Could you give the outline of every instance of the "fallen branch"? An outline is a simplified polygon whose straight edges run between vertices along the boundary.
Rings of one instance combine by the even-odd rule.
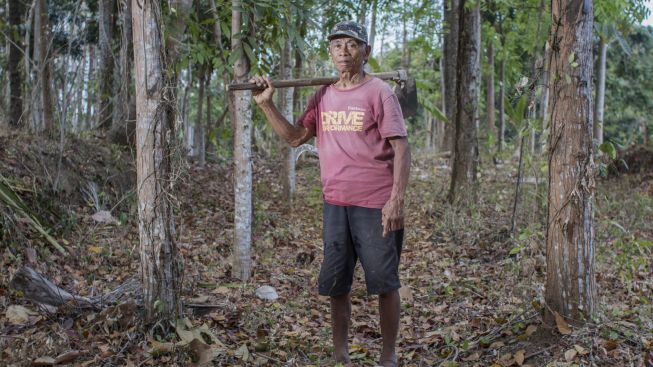
[[[127,294],[136,294],[140,293],[139,281],[135,278],[131,278],[126,281],[111,291],[105,294],[88,298],[71,293],[57,286],[42,275],[29,267],[22,267],[15,275],[10,283],[12,288],[23,293],[24,297],[34,302],[44,306],[57,308],[64,305],[72,306],[81,309],[102,309],[107,305],[116,303]]]

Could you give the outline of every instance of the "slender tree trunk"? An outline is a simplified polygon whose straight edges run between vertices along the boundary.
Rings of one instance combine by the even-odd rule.
[[[119,81],[115,86],[117,90],[116,100],[112,110],[113,113],[110,134],[112,142],[119,144],[128,145],[133,143],[135,130],[135,97],[131,90],[132,85],[133,53],[132,39],[131,0],[120,0],[121,38],[117,72],[115,73]]]
[[[206,79],[204,66],[200,66],[200,68],[198,98],[198,104],[195,125],[195,130],[196,132],[194,144],[197,150],[198,167],[204,167],[206,162],[205,149],[205,134],[203,117],[204,118],[203,108],[205,93],[205,89]]]
[[[552,102],[551,111],[551,133],[550,138],[548,212],[546,239],[547,249],[547,274],[545,288],[546,313],[545,322],[555,324],[555,312],[571,321],[582,323],[590,318],[595,308],[596,287],[594,269],[594,254],[592,204],[595,186],[594,181],[592,145],[592,70],[593,66],[592,45],[593,10],[591,1],[575,0],[553,0],[552,5],[552,20],[550,40],[552,46],[551,83]]]
[[[461,0],[459,6],[459,27],[461,31],[458,48],[458,64],[456,82],[457,109],[455,124],[455,140],[452,158],[452,173],[449,194],[449,201],[454,202],[466,195],[468,195],[476,180],[477,158],[477,151],[476,147],[477,139],[476,119],[478,110],[477,104],[479,92],[480,70],[480,2]]]
[[[189,156],[194,157],[196,153],[194,149],[194,130],[193,126],[189,123],[189,100],[190,90],[192,86],[193,80],[192,66],[192,62],[189,61],[186,74],[187,80],[184,89],[184,93],[182,99],[181,113],[182,123],[184,133],[185,141],[185,145],[188,150]]]
[[[376,34],[377,11],[378,5],[378,0],[372,0],[372,11],[370,23],[369,28],[370,30],[368,39],[368,43],[372,49],[373,50],[374,49],[374,45]]]
[[[505,83],[506,81],[505,76],[505,72],[506,62],[504,57],[500,63],[500,77],[501,81],[499,95],[500,93],[499,110],[499,128],[497,132],[498,135],[497,140],[497,147],[499,152],[503,151],[503,147],[505,138]]]
[[[172,191],[172,145],[174,141],[174,105],[172,105],[174,89],[170,80],[164,46],[161,37],[161,11],[159,2],[151,0],[132,0],[133,35],[137,108],[136,146],[137,152],[137,184],[140,242],[141,277],[146,322],[151,323],[158,319],[169,321],[177,320],[181,314],[180,290],[181,284],[181,264],[175,241],[175,230],[173,208],[169,198]]]
[[[216,152],[215,147],[211,138],[212,134],[215,130],[216,127],[212,119],[212,97],[211,86],[213,71],[212,67],[209,67],[209,71],[207,73],[206,88],[205,92],[206,98],[206,110],[205,133],[206,151],[205,155]]]
[[[99,53],[98,76],[99,77],[97,109],[97,121],[96,126],[102,128],[109,128],[111,123],[112,113],[114,69],[114,62],[112,44],[114,29],[114,0],[100,0],[98,3],[98,18],[99,36],[98,49]]]
[[[596,98],[596,110],[595,108],[596,118],[593,134],[594,139],[600,144],[603,144],[603,132],[605,91],[606,75],[607,54],[608,44],[602,37],[599,37],[600,40],[599,71],[597,83]]]
[[[549,106],[549,100],[550,96],[549,89],[550,62],[551,50],[548,42],[545,43],[544,64],[542,90],[540,108],[541,112],[542,126],[542,133],[540,136],[540,144],[542,152],[546,152],[547,140],[549,135],[548,131],[549,127],[549,119],[550,115],[548,110]]]
[[[23,76],[21,67],[23,54],[20,27],[25,10],[22,0],[8,0],[9,36],[9,46],[8,65],[7,65],[9,77],[9,125],[15,128],[20,128],[23,124],[22,116],[23,112],[23,99],[22,95],[23,83]]]
[[[53,102],[51,89],[52,87],[50,63],[48,59],[49,41],[49,28],[47,2],[44,0],[35,0],[34,21],[34,28],[33,59],[36,64],[36,71],[35,83],[33,83],[32,106],[31,114],[32,120],[32,128],[36,131],[41,131],[45,130],[48,134],[52,134],[54,130],[53,113],[52,108]]]
[[[444,69],[445,99],[446,103],[445,112],[448,122],[445,128],[445,135],[443,144],[444,150],[453,151],[455,136],[456,109],[457,105],[456,98],[457,61],[458,55],[459,21],[459,4],[461,0],[443,0],[444,5],[445,36],[443,45],[444,63]]]
[[[232,93],[230,110],[234,127],[234,181],[235,195],[234,204],[235,208],[234,227],[233,276],[247,282],[251,274],[252,263],[251,256],[252,193],[251,137],[252,130],[251,91],[236,91]],[[235,50],[242,47],[242,38],[237,36],[241,34],[241,0],[232,0],[232,30],[231,49]],[[243,82],[248,79],[249,67],[244,51],[234,66],[234,78],[236,82]]]
[[[85,126],[85,130],[90,130],[94,127],[92,115],[93,115],[93,107],[95,98],[93,84],[94,77],[95,71],[95,46],[91,44],[88,47],[88,70],[86,86],[86,103]]]
[[[408,43],[407,22],[407,18],[406,14],[407,8],[406,1],[404,0],[403,4],[404,4],[403,8],[404,10],[402,13],[402,45],[401,64],[401,68],[408,71],[409,65],[409,57],[408,53],[409,53]]]
[[[496,129],[495,124],[495,112],[494,79],[494,52],[493,43],[491,39],[488,42],[487,50],[488,68],[487,91],[486,107],[487,109],[487,126],[489,130],[493,133]]]
[[[283,182],[284,196],[287,203],[290,208],[292,207],[295,190],[295,149],[283,143],[284,169],[284,175]],[[294,88],[284,88],[278,90],[279,110],[288,121],[294,124],[293,109],[293,100]],[[280,68],[280,77],[284,79],[288,79],[292,78],[292,53],[290,41],[287,38],[282,52]]]

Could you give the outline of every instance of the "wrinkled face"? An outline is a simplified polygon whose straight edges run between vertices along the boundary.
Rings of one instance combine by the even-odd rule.
[[[370,47],[364,43],[350,37],[333,38],[329,43],[329,51],[332,61],[339,72],[356,72],[360,71],[367,60],[370,51]]]

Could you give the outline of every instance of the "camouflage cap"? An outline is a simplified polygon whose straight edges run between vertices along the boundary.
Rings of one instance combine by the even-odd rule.
[[[351,37],[367,44],[368,40],[367,32],[365,27],[359,23],[354,21],[345,21],[339,23],[335,25],[328,37],[329,41],[339,36],[346,36]]]

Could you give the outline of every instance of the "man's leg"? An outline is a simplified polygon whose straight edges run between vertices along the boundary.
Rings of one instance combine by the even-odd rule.
[[[398,290],[379,295],[379,308],[381,332],[383,343],[380,361],[381,365],[385,367],[392,367],[397,366],[397,358],[395,352],[395,348],[399,325],[400,313],[400,298]]]
[[[350,362],[348,349],[348,332],[351,312],[350,293],[347,293],[342,295],[330,297],[331,303],[331,315],[332,333],[334,349],[333,356],[336,362],[348,363]]]

